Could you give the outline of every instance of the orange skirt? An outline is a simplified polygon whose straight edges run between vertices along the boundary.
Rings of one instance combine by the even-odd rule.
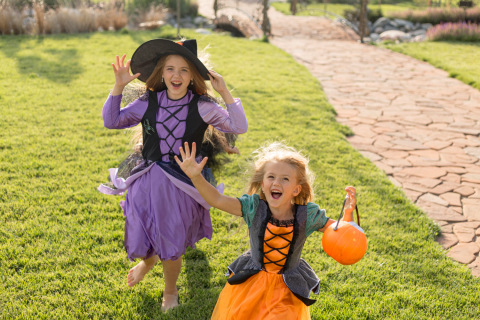
[[[227,283],[220,295],[212,315],[212,320],[307,320],[311,320],[310,315],[309,308],[291,292],[284,282],[281,274],[271,273],[261,271],[241,284],[237,285],[231,285]]]

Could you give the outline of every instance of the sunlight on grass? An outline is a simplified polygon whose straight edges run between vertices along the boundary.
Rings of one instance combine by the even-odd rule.
[[[395,44],[391,43],[383,46],[389,49],[411,56],[419,60],[425,61],[436,67],[449,72],[450,76],[458,79],[463,82],[480,90],[480,65],[476,62],[480,61],[480,43],[450,42],[432,42],[428,41],[419,43],[405,43]]]
[[[217,210],[211,210],[214,233],[212,241],[201,240],[195,250],[188,250],[179,280],[181,307],[165,314],[160,311],[163,280],[160,264],[134,289],[127,288],[126,277],[130,265],[123,248],[123,217],[119,204],[122,197],[105,196],[96,190],[99,183],[106,181],[108,168],[115,167],[128,151],[129,136],[123,131],[109,130],[103,127],[101,108],[114,82],[111,64],[116,53],[131,55],[140,44],[152,38],[175,36],[175,30],[168,28],[162,31],[119,33],[100,33],[38,37],[0,37],[0,104],[2,119],[0,134],[0,241],[0,319],[208,319],[225,281],[226,267],[246,248],[245,229],[234,235],[240,222]],[[480,280],[473,278],[469,269],[449,259],[434,240],[439,228],[405,197],[401,190],[393,186],[382,171],[352,148],[342,133],[350,131],[336,122],[333,108],[329,105],[318,81],[289,55],[268,43],[217,35],[205,36],[185,31],[187,38],[197,38],[201,49],[209,44],[216,70],[223,75],[234,96],[241,98],[249,121],[249,131],[240,137],[237,145],[242,152],[242,156],[231,156],[231,161],[216,178],[226,184],[226,194],[240,197],[245,185],[243,175],[250,153],[267,140],[283,140],[308,154],[316,177],[316,202],[336,220],[344,194],[343,187],[356,185],[362,225],[369,239],[369,249],[363,260],[352,266],[342,266],[326,255],[321,248],[321,233],[311,235],[302,255],[312,266],[322,281],[318,302],[311,307],[312,319],[476,319],[480,313]]]

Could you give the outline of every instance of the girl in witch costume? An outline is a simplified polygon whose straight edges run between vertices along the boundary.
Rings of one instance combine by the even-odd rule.
[[[280,143],[274,143],[257,151],[253,174],[250,180],[248,193],[237,199],[222,195],[203,178],[201,174],[206,159],[199,163],[195,161],[196,145],[192,144],[192,152],[186,142],[180,150],[183,162],[175,156],[176,161],[191,180],[204,199],[212,206],[237,216],[242,216],[249,228],[251,250],[237,258],[228,268],[228,282],[218,298],[211,320],[247,320],[310,319],[309,306],[316,301],[309,298],[310,292],[318,293],[320,281],[311,268],[300,256],[307,237],[315,231],[322,232],[336,221],[326,218],[325,211],[311,201],[313,197],[313,177],[308,168],[308,160],[297,151]],[[345,216],[351,219],[356,203],[354,187],[346,187],[347,199],[345,203]]]
[[[141,149],[127,158],[118,169],[110,169],[110,183],[100,185],[99,190],[104,193],[121,195],[128,189],[126,199],[121,205],[126,218],[124,243],[128,258],[132,261],[141,257],[141,262],[129,271],[127,278],[128,285],[133,286],[143,279],[146,273],[160,260],[163,266],[165,285],[163,296],[162,311],[178,305],[177,279],[180,271],[182,258],[187,246],[193,247],[202,238],[212,239],[212,228],[209,212],[210,207],[202,198],[190,180],[175,162],[174,158],[183,142],[201,145],[209,126],[227,134],[239,134],[247,132],[248,124],[241,102],[231,96],[221,75],[206,68],[198,58],[196,40],[186,40],[178,43],[163,39],[155,39],[142,44],[134,53],[131,60],[124,63],[125,55],[116,59],[116,64],[112,64],[115,75],[115,85],[103,108],[104,126],[110,129],[129,128],[141,123],[142,137]],[[127,84],[137,78],[146,83],[146,93],[121,110],[122,92]],[[226,103],[227,111],[218,105],[207,92],[207,79]],[[201,175],[214,184],[211,170],[203,170]],[[223,144],[229,140],[217,131],[216,140]],[[210,144],[205,149],[208,154],[218,149]],[[202,159],[203,154],[197,151],[194,156],[199,163]],[[227,151],[236,152],[234,147],[224,146]],[[215,188],[222,194],[224,188],[222,184]],[[129,72],[130,65],[133,75]]]

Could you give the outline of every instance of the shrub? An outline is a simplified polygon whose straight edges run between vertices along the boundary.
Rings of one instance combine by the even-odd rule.
[[[26,7],[32,7],[36,4],[40,4],[45,5],[46,9],[50,8],[67,7],[79,8],[90,4],[92,0],[0,0],[0,4],[2,4],[14,9],[22,9]]]
[[[129,15],[136,14],[140,12],[145,12],[149,10],[152,6],[155,7],[164,4],[164,0],[132,0],[128,2],[127,7],[127,11]]]
[[[177,8],[177,0],[132,0],[128,2],[127,12],[131,15],[139,15],[146,12],[150,11],[152,7],[157,7],[162,6],[168,8],[172,12],[176,12]],[[188,15],[193,16],[198,15],[198,6],[196,2],[191,0],[180,0],[181,12],[182,16]]]
[[[100,6],[95,10],[97,30],[99,26],[104,30],[108,30],[111,28],[115,30],[120,30],[128,24],[128,18],[126,12],[125,14],[123,3],[118,1],[110,1],[112,2]]]
[[[2,35],[7,35],[14,34],[16,35],[26,33],[23,26],[23,22],[26,17],[24,12],[15,9],[11,7],[3,4],[0,8],[0,31]]]
[[[463,23],[449,23],[439,24],[435,26],[427,31],[426,36],[429,40],[434,41],[480,41],[480,27],[478,24],[461,22]]]
[[[348,20],[353,23],[359,23],[360,11],[359,9],[345,9],[344,12],[343,16]],[[368,8],[367,13],[367,17],[369,21],[374,22],[383,16],[381,9],[372,9]]]
[[[480,7],[475,7],[465,10],[458,8],[437,8],[425,10],[409,10],[401,12],[394,12],[389,15],[393,18],[396,18],[408,20],[414,23],[430,23],[434,25],[449,22],[454,23],[466,21],[469,21],[473,23],[480,23]]]
[[[170,9],[172,10],[170,11],[176,12],[177,8],[177,1],[180,1],[181,10],[182,16],[188,15],[191,16],[197,16],[198,14],[198,5],[195,1],[189,0],[165,0],[165,6]]]
[[[150,8],[144,9],[141,8],[136,10],[132,15],[131,13],[130,18],[133,23],[138,25],[139,24],[143,22],[148,22],[164,20],[166,12],[165,8],[163,6],[159,5],[152,5]]]
[[[44,34],[67,33],[79,33],[96,31],[100,26],[105,30],[113,29],[119,30],[126,26],[128,22],[127,16],[123,9],[122,5],[118,6],[116,2],[111,2],[104,7],[88,8],[84,6],[79,8],[60,7],[57,9],[49,9],[42,3],[37,2],[33,4],[32,10],[20,9],[5,5],[0,5],[0,33],[4,35],[17,34]]]

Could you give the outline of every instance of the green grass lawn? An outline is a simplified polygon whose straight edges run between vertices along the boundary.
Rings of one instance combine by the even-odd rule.
[[[212,241],[202,240],[195,250],[188,250],[179,280],[181,307],[163,315],[160,310],[163,281],[160,264],[133,290],[126,285],[127,270],[132,267],[123,249],[124,218],[118,204],[121,198],[100,194],[96,189],[99,183],[106,181],[108,168],[115,167],[128,151],[129,136],[123,131],[109,130],[103,127],[101,108],[115,79],[110,65],[116,53],[131,55],[140,44],[152,38],[174,36],[175,29],[162,31],[71,35],[0,37],[0,113],[2,118],[0,136],[0,319],[209,319],[217,298],[226,281],[226,268],[245,248],[245,229],[235,235],[239,221],[217,210],[211,210],[214,232]],[[345,138],[348,129],[336,123],[333,108],[329,105],[318,81],[289,55],[267,43],[216,35],[207,36],[186,32],[186,36],[198,38],[201,48],[210,43],[212,58],[236,96],[242,99],[250,125],[248,133],[241,136],[237,144],[243,156],[231,156],[231,161],[216,179],[227,184],[226,193],[232,196],[242,195],[245,179],[242,175],[251,152],[267,140],[283,140],[309,154],[316,179],[316,201],[336,220],[347,184],[357,186],[362,223],[369,240],[369,249],[363,260],[352,266],[341,266],[323,252],[320,233],[311,235],[302,255],[312,266],[322,281],[318,302],[311,307],[312,319],[478,319],[480,315],[480,279],[474,278],[468,268],[451,260],[434,240],[439,228],[404,196],[403,192],[391,184],[382,171],[352,148]]]
[[[323,16],[324,14],[323,10],[325,9],[325,5],[322,3],[315,3],[309,5],[305,8],[298,6],[298,10],[297,15],[304,16],[312,15],[317,16]],[[407,3],[400,3],[397,5],[381,5],[383,15],[388,16],[391,12],[400,11],[404,11],[410,9],[417,9],[413,3],[405,2]],[[349,9],[354,9],[354,5],[344,4],[327,4],[326,10],[334,13],[341,16],[344,16],[344,10]],[[271,5],[277,10],[287,15],[290,15],[290,3],[278,2],[272,2]],[[379,5],[371,4],[369,6],[370,9],[378,9]]]
[[[480,65],[476,62],[480,61],[480,43],[450,42],[434,42],[428,41],[419,43],[401,43],[399,44],[389,43],[381,45],[389,49],[411,56],[415,58],[429,63],[436,67],[449,72],[450,76],[455,78],[480,90]]]

